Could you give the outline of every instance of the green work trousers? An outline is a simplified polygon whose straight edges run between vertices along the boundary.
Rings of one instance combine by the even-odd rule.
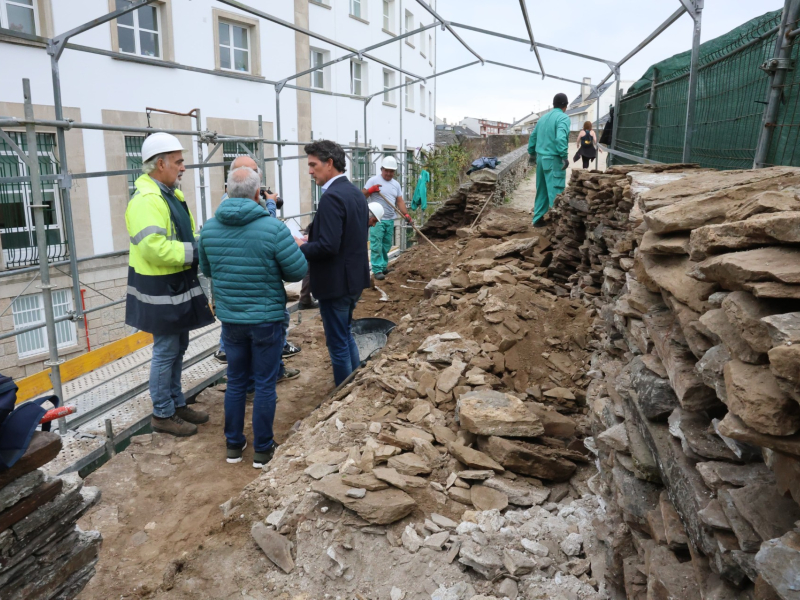
[[[536,178],[536,194],[533,221],[535,222],[541,218],[553,207],[554,201],[556,196],[564,191],[566,180],[566,170],[563,169],[563,162],[561,158],[556,156],[551,156],[537,155]]]
[[[393,244],[394,220],[381,220],[370,229],[371,268],[373,273],[381,273],[385,271],[388,265],[388,254]]]

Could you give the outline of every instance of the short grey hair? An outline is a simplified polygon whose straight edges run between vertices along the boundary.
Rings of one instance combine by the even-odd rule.
[[[157,167],[157,163],[159,159],[164,159],[165,164],[169,164],[170,159],[169,158],[170,153],[169,152],[157,154],[152,157],[147,161],[143,162],[142,167],[143,173],[148,175],[155,171]]]
[[[257,173],[248,167],[240,167],[230,171],[227,181],[228,198],[238,198],[253,199],[260,188],[260,179]]]

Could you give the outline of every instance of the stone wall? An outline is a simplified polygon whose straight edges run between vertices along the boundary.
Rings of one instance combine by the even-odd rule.
[[[526,146],[522,146],[500,157],[500,163],[496,169],[484,169],[471,173],[468,180],[435,211],[422,228],[424,234],[445,237],[454,234],[458,228],[471,225],[480,212],[490,195],[494,194],[491,201],[493,205],[502,204],[507,194],[513,191],[528,171]]]
[[[97,531],[82,532],[76,525],[79,518],[100,500],[100,491],[96,488],[84,487],[82,479],[75,473],[59,477],[48,477],[40,468],[55,457],[62,448],[61,437],[55,433],[36,432],[25,455],[9,469],[0,472],[0,598],[7,600],[69,600],[77,596],[94,574],[102,538]]]
[[[594,441],[588,444],[597,457],[601,475],[593,487],[608,500],[609,519],[600,536],[607,545],[608,579],[630,598],[735,599],[797,598],[796,583],[800,578],[800,356],[796,344],[800,339],[800,251],[793,247],[800,227],[800,169],[783,167],[751,171],[712,172],[693,169],[691,165],[614,167],[606,172],[574,172],[569,189],[558,200],[554,255],[549,276],[597,311],[601,342],[591,362],[594,379],[587,392]]]
[[[79,263],[79,275],[86,309],[94,308],[125,297],[127,286],[127,255],[95,259]],[[125,304],[120,304],[87,315],[88,331],[88,345],[93,349],[117,340],[130,334],[132,330],[124,324]],[[0,313],[6,312],[0,318],[0,333],[14,331],[13,309],[10,305],[17,296],[42,293],[36,283],[30,284],[38,271],[16,274],[8,274],[0,280]],[[44,370],[43,361],[50,359],[47,347],[40,353],[22,358],[18,356],[17,337],[0,340],[0,372],[18,379]],[[68,360],[87,351],[87,337],[83,320],[75,323],[75,343],[60,349],[58,355]],[[51,283],[55,286],[54,290],[66,290],[71,299],[71,282],[68,265],[50,268]]]

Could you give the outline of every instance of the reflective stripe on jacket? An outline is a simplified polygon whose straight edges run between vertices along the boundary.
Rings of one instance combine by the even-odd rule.
[[[135,181],[136,193],[130,201],[125,214],[126,224],[130,239],[130,247],[126,312],[126,324],[140,330],[155,334],[172,334],[199,328],[212,323],[214,319],[197,277],[197,267],[193,266],[195,245],[192,241],[185,242],[178,239],[169,206],[156,182],[148,175],[142,175]],[[189,214],[192,232],[196,228],[193,217],[186,207],[182,191],[176,190],[175,195]]]

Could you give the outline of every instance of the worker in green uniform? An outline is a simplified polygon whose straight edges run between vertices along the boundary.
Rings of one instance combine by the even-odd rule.
[[[567,95],[560,93],[555,95],[553,102],[554,108],[539,119],[530,136],[528,147],[529,156],[536,158],[536,194],[533,219],[534,228],[544,226],[543,217],[553,205],[556,196],[565,190],[566,170],[569,165],[568,156],[568,141],[570,129],[570,120],[564,111],[568,104]]]

